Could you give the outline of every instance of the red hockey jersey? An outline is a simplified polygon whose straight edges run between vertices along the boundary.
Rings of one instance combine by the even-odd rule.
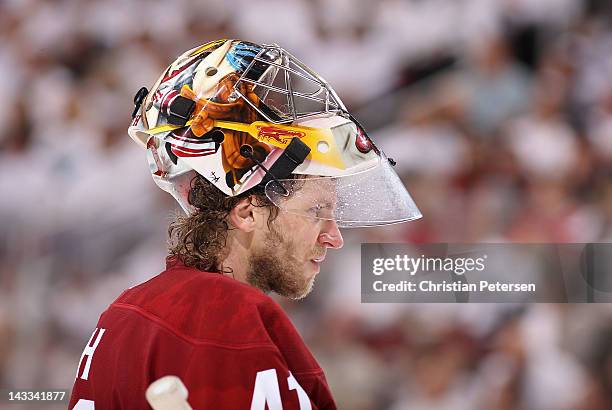
[[[103,313],[81,357],[68,409],[150,409],[145,398],[145,391],[152,382],[166,375],[177,375],[189,390],[189,403],[195,409],[250,409],[254,410],[329,409],[336,408],[322,370],[279,305],[259,290],[216,273],[209,273],[186,267],[176,261],[170,261],[166,271],[142,284],[127,290]]]

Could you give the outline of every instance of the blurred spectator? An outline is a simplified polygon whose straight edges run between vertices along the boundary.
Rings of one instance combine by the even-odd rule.
[[[503,38],[494,36],[482,38],[480,44],[475,45],[468,60],[462,84],[469,92],[469,99],[467,105],[467,119],[469,123],[479,134],[486,136],[492,133],[507,120],[520,113],[527,111],[529,108],[526,102],[530,100],[531,79],[527,70],[511,57],[511,51]]]

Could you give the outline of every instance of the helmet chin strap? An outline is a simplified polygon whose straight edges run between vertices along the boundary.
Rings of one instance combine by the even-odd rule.
[[[289,195],[288,190],[280,183],[278,179],[285,179],[301,164],[302,164],[312,149],[309,147],[297,137],[293,137],[291,141],[287,146],[279,158],[275,162],[269,170],[254,156],[253,149],[249,144],[242,145],[240,149],[240,153],[243,157],[251,159],[265,172],[265,176],[258,185],[265,186],[268,182],[273,181],[283,190],[285,196]]]

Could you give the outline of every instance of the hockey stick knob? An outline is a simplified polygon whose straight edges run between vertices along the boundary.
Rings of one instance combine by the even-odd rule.
[[[165,376],[150,384],[146,391],[146,399],[154,410],[193,410],[187,401],[188,393],[187,389],[179,378],[175,376]]]

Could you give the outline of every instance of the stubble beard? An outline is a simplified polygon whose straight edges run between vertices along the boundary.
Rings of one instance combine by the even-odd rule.
[[[300,261],[294,254],[295,245],[293,241],[283,235],[271,225],[264,240],[263,246],[252,254],[249,259],[249,270],[247,274],[247,282],[266,293],[273,292],[295,300],[302,299],[310,293],[313,287],[316,274],[310,278],[305,275],[305,261]]]

